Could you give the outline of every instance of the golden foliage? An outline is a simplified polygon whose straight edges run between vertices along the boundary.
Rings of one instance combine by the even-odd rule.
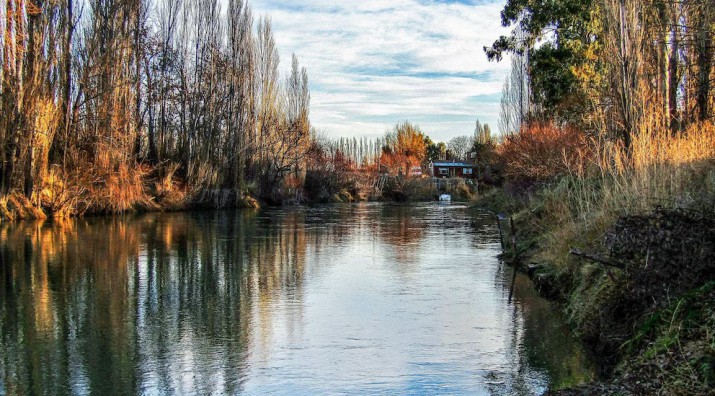
[[[396,126],[393,130],[386,135],[386,144],[380,157],[380,164],[388,169],[389,173],[396,174],[400,173],[407,174],[412,167],[421,166],[426,157],[426,138],[423,132],[416,126],[408,122]]]

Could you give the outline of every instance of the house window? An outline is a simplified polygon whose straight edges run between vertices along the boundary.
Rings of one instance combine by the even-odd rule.
[[[463,174],[466,175],[472,175],[473,173],[473,169],[471,168],[463,168]]]
[[[448,169],[446,168],[439,168],[439,174],[443,175],[447,175],[448,173]]]

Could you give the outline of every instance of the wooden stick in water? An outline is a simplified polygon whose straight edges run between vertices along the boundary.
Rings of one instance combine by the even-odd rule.
[[[509,304],[512,300],[515,283],[517,272],[517,268],[518,264],[519,256],[516,243],[516,232],[514,224],[513,217],[510,217],[510,225],[511,231],[512,245],[514,253],[513,264],[512,262],[513,268],[513,273],[508,300]]]
[[[500,240],[502,251],[506,250],[505,249],[505,245],[504,241],[503,234],[500,217],[499,216],[498,214],[494,214],[498,226],[499,232]]]

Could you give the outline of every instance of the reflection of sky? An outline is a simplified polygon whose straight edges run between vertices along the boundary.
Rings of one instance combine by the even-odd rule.
[[[305,261],[317,276],[304,284],[304,298],[302,302],[274,301],[271,306],[258,308],[271,310],[270,337],[263,333],[253,333],[251,345],[258,348],[248,358],[249,373],[244,390],[259,393],[313,394],[334,390],[351,393],[397,391],[401,393],[449,392],[456,393],[472,392],[487,393],[494,391],[488,384],[509,381],[510,371],[520,369],[509,365],[519,361],[504,354],[521,352],[509,348],[512,332],[512,310],[507,307],[502,290],[494,285],[494,274],[498,266],[495,249],[475,250],[468,221],[456,230],[442,230],[418,218],[424,227],[423,238],[396,246],[376,237],[370,228],[359,223],[354,225],[355,234],[318,254],[308,251]],[[443,213],[445,209],[437,208],[438,214],[451,224],[465,216],[463,211]],[[522,375],[531,378],[538,389],[545,385],[543,374],[526,370]],[[299,309],[302,328],[297,336],[286,319],[294,316]],[[400,250],[410,250],[411,263],[399,262]],[[418,210],[419,215],[433,216],[435,208]]]

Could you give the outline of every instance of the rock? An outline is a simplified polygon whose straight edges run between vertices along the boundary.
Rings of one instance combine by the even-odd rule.
[[[529,277],[533,277],[535,274],[537,272],[543,268],[543,265],[539,264],[536,264],[532,263],[527,266],[527,273]]]

